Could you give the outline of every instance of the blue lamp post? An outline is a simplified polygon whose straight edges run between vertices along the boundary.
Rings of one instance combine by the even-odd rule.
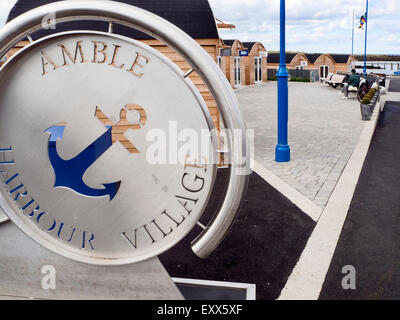
[[[280,63],[279,68],[277,73],[278,85],[278,143],[276,147],[275,154],[275,160],[278,162],[290,162],[290,148],[288,144],[288,81],[289,75],[287,69],[285,55],[285,0],[280,0]]]

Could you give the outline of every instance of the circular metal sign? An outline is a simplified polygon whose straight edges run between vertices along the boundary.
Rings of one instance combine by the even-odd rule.
[[[183,146],[193,135],[204,138],[204,132],[210,133],[212,123],[205,103],[197,90],[178,67],[155,50],[145,44],[112,34],[93,32],[70,32],[45,38],[26,47],[5,64],[0,72],[0,189],[5,201],[3,205],[10,218],[33,239],[54,252],[79,261],[97,264],[122,264],[136,262],[158,255],[176,244],[194,227],[204,210],[213,186],[215,175],[213,138],[208,134],[209,159]]]

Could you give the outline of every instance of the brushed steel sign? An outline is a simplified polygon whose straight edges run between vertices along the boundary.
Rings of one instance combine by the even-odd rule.
[[[26,12],[0,29],[0,58],[21,41],[27,39],[32,43],[17,54],[0,69],[0,207],[12,221],[43,246],[72,259],[95,264],[123,264],[143,260],[163,252],[183,238],[197,224],[202,228],[190,246],[197,256],[204,258],[214,251],[230,230],[243,202],[250,172],[250,146],[238,100],[225,76],[207,52],[193,39],[171,23],[145,10],[121,2],[82,0],[78,1],[58,1]],[[218,107],[220,121],[225,130],[219,134],[223,135],[225,160],[229,163],[227,183],[219,208],[205,225],[197,222],[212,191],[217,161],[215,155],[217,149],[211,116],[199,92],[187,78],[194,72],[202,88],[209,90]],[[114,22],[146,33],[174,50],[190,68],[185,74],[156,51],[141,43],[113,35]],[[109,22],[108,34],[82,31],[59,34],[32,42],[31,33],[47,27],[49,13],[52,27],[57,29],[58,23],[86,20]],[[201,139],[201,153],[187,152],[185,143],[182,152],[169,152],[188,137],[198,136],[199,131],[207,133]],[[176,138],[177,132],[186,133]]]
[[[0,223],[2,223],[8,220],[7,216],[5,214],[0,207],[1,212],[0,210]]]
[[[153,163],[148,159],[150,145],[155,142],[154,132],[171,132],[171,125],[178,132],[189,128],[200,135],[202,131],[212,130],[212,122],[206,105],[198,91],[178,67],[151,47],[139,42],[113,34],[77,31],[50,36],[33,43],[21,51],[2,67],[0,74],[0,190],[10,209],[7,213],[13,221],[32,238],[50,250],[79,261],[98,264],[122,264],[140,261],[162,253],[180,241],[196,224],[204,210],[213,186],[216,169],[214,164],[213,141],[209,135],[210,157],[204,164],[196,165],[199,159],[188,153],[184,162]],[[175,141],[167,137],[167,149]],[[162,148],[154,152],[163,152]]]

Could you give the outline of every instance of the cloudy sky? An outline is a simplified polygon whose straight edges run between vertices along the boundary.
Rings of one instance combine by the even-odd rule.
[[[364,49],[364,32],[358,29],[360,16],[365,13],[366,5],[366,0],[286,0],[287,18],[287,50],[293,51],[339,53],[351,53],[352,25],[352,19],[353,9],[355,9],[356,20],[355,45],[355,53],[362,53]],[[209,0],[214,11],[215,16],[224,21],[230,22],[236,25],[236,30],[221,32],[222,38],[237,39],[244,41],[260,41],[270,50],[279,50],[279,0]],[[400,54],[400,0],[369,0],[368,53]]]
[[[351,53],[351,43],[352,13],[354,8],[356,13],[355,53],[363,53],[364,43],[364,33],[358,29],[359,18],[365,11],[366,0],[286,0],[287,12],[287,50],[309,52]],[[279,0],[209,0],[217,18],[235,24],[237,29],[221,31],[221,37],[227,39],[239,39],[243,41],[261,41],[268,50],[279,50]],[[400,54],[400,0],[369,0],[370,5],[368,35],[368,53],[395,54]],[[9,11],[16,0],[0,0],[0,25],[4,24]]]

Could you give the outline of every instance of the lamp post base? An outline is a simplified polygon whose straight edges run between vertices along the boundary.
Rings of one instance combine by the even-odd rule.
[[[283,163],[284,162],[288,162],[290,161],[290,157],[291,151],[289,145],[278,145],[276,146],[275,155],[275,161]]]

